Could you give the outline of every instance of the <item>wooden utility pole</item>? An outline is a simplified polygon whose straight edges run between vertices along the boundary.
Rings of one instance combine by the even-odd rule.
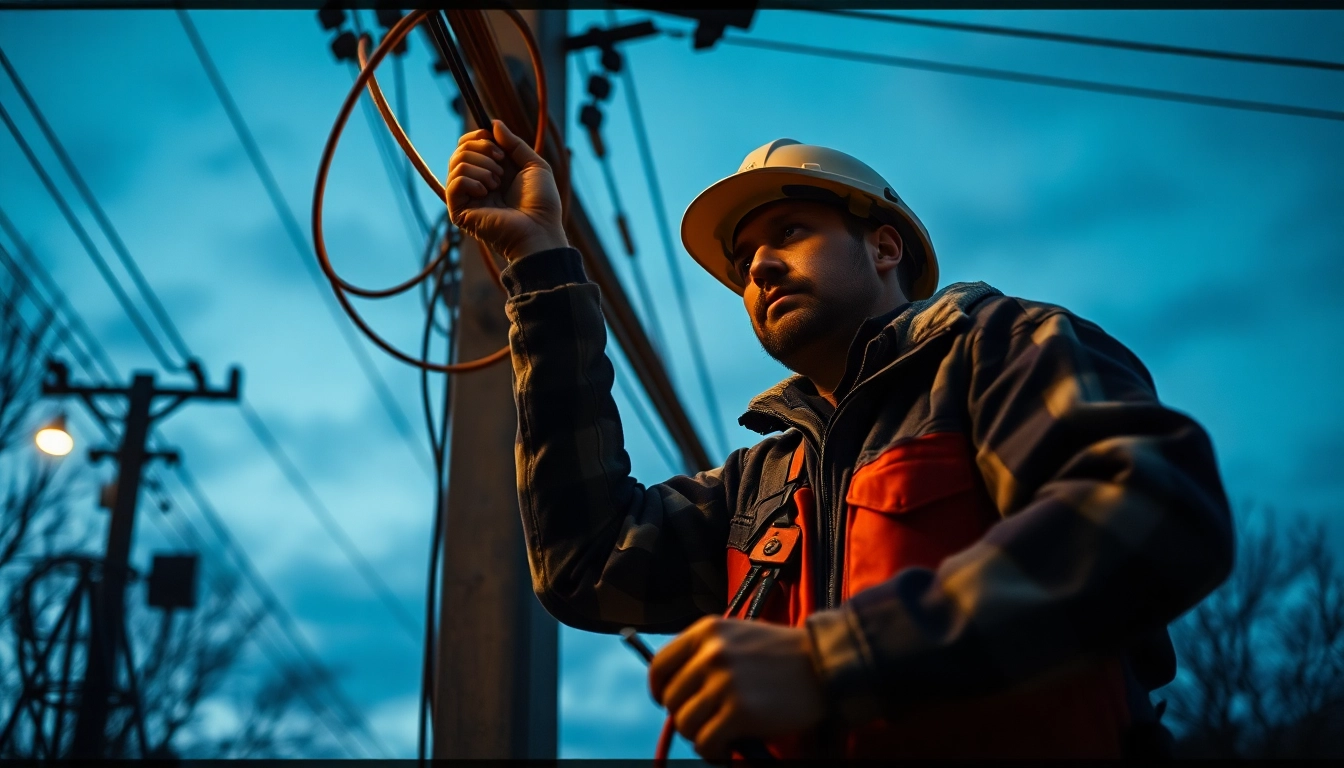
[[[147,449],[151,425],[190,400],[238,401],[241,377],[237,368],[232,369],[227,389],[209,390],[199,366],[193,361],[187,365],[197,379],[197,387],[190,389],[156,387],[153,374],[137,373],[128,387],[70,385],[66,365],[53,361],[48,363],[48,374],[42,385],[42,395],[54,397],[78,396],[99,415],[95,401],[112,397],[126,402],[121,445],[116,451],[99,449],[90,452],[92,460],[115,456],[119,465],[101,573],[93,598],[85,666],[77,708],[70,756],[81,759],[120,757],[106,754],[106,730],[109,714],[115,707],[124,706],[128,693],[135,717],[139,717],[139,707],[125,634],[125,595],[137,505],[144,466],[153,459],[163,459],[174,464],[178,459],[175,452],[155,452]],[[119,674],[124,662],[129,681],[124,687]],[[166,399],[170,402],[153,411],[154,403]]]
[[[557,752],[558,626],[533,596],[517,501],[514,448],[517,427],[510,366],[506,363],[455,379],[452,396],[452,436],[446,513],[433,720],[434,758],[554,758]],[[507,344],[508,325],[498,287],[483,265],[473,241],[463,243],[460,315],[456,326],[458,357],[464,360],[483,356]],[[522,10],[544,54],[550,109],[557,126],[565,125],[565,10]],[[506,19],[490,13],[503,55],[518,62],[531,90],[531,69],[525,46]]]

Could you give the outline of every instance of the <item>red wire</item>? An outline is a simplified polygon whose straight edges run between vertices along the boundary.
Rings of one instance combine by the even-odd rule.
[[[477,360],[451,364],[439,364],[413,357],[397,349],[371,329],[351,304],[345,293],[371,298],[383,298],[404,292],[430,275],[444,258],[437,258],[409,280],[387,289],[364,289],[347,282],[336,273],[327,252],[322,225],[322,209],[328,175],[341,134],[362,91],[367,87],[391,133],[422,177],[439,198],[446,201],[444,188],[411,143],[388,106],[374,75],[375,70],[386,56],[428,15],[429,11],[417,10],[406,15],[392,27],[367,61],[363,62],[364,40],[360,46],[361,70],[339,111],[320,160],[314,194],[312,225],[315,251],[321,268],[331,283],[339,303],[358,328],[379,347],[398,360],[429,371],[449,373],[475,371],[496,363],[509,355],[508,346]],[[508,16],[517,27],[528,48],[537,82],[538,128],[533,149],[539,153],[543,151],[547,122],[547,88],[539,48],[524,19],[515,10],[507,9]],[[499,285],[499,270],[488,248],[481,244],[481,256],[494,280]]]
[[[669,757],[675,731],[673,716],[669,714],[665,719],[656,745],[653,763],[654,768],[666,768]],[[731,613],[725,613],[724,618],[731,618]]]
[[[655,751],[654,762],[655,768],[664,768],[667,764],[673,739],[674,729],[674,722],[672,716],[668,715],[665,720],[660,733]]]

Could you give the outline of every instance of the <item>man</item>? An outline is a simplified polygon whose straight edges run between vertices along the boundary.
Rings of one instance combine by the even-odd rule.
[[[1094,325],[1056,306],[1010,298],[981,283],[937,287],[937,261],[924,227],[880,175],[847,154],[782,139],[751,152],[737,173],[710,187],[689,206],[682,239],[698,263],[740,296],[764,350],[798,374],[753,400],[740,423],[767,436],[710,471],[645,487],[632,479],[611,387],[600,302],[561,226],[560,198],[548,165],[498,121],[492,130],[466,134],[449,163],[448,204],[453,222],[504,256],[519,425],[517,457],[520,503],[536,595],[556,618],[581,630],[679,632],[650,665],[651,692],[703,757],[720,761],[740,738],[760,738],[779,756],[1115,757],[1138,754],[1161,733],[1147,692],[1171,679],[1176,665],[1165,626],[1225,578],[1233,557],[1230,518],[1209,439],[1194,421],[1159,404],[1150,376],[1133,354]],[[518,170],[508,189],[500,189],[506,156]]]

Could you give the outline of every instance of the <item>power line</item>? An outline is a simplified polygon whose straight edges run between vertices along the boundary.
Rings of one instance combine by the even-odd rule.
[[[415,193],[415,186],[418,176],[411,176],[409,161],[392,140],[376,110],[371,99],[361,99],[362,110],[405,225],[413,247],[418,251],[424,239],[429,233],[431,227]],[[350,62],[348,66],[353,81],[358,78],[359,68],[355,62]],[[399,78],[396,84],[398,89],[393,98],[402,99],[405,95]],[[364,34],[358,22],[358,11],[351,13],[355,20],[358,34]],[[394,56],[396,64],[400,65],[402,57]]]
[[[387,606],[402,627],[417,639],[420,631],[414,620],[361,553],[280,446],[264,422],[244,398],[241,403],[246,422],[281,470],[286,479],[303,499],[310,510],[360,575]],[[31,164],[91,255],[103,270],[104,276],[148,344],[162,352],[158,343],[134,308],[65,200],[1,104],[0,114]],[[144,282],[139,286],[146,301],[159,307],[166,327],[173,327],[183,357],[190,360],[193,356],[148,283]],[[69,166],[77,175],[78,171],[71,161]],[[135,263],[128,251],[125,259]]]
[[[350,736],[345,724],[338,715],[308,687],[293,679],[296,675],[293,666],[285,663],[281,658],[280,644],[264,631],[270,626],[261,621],[248,619],[251,625],[244,638],[250,638],[278,673],[287,679],[305,700],[310,709],[327,730],[343,747],[350,756],[360,756],[360,752],[369,753],[357,742],[347,742]],[[211,551],[201,532],[191,520],[183,514],[174,515],[175,525],[170,526],[155,515],[149,515],[148,519],[158,530],[171,533],[181,546],[204,553]],[[246,613],[247,607],[240,598],[238,592],[230,587],[227,574],[215,574],[211,581],[216,593],[227,593],[227,599]],[[250,616],[264,618],[271,615],[269,607],[263,603]],[[327,715],[335,715],[338,726],[333,726]],[[319,670],[317,679],[325,679],[325,670]],[[276,625],[275,629],[283,634],[284,630]],[[351,749],[349,743],[353,744],[360,749]],[[383,749],[383,757],[389,754]]]
[[[610,161],[608,149],[594,145],[593,149],[598,161],[611,204],[615,212],[620,236],[630,262],[632,275],[649,323],[651,335],[659,348],[666,353],[666,345],[651,293],[636,250]],[[576,59],[582,78],[586,81],[589,77],[589,71],[581,53]]]
[[[444,501],[448,479],[447,442],[451,421],[453,376],[444,374],[439,422],[437,429],[430,394],[429,369],[420,367],[420,385],[423,414],[436,465],[435,488],[424,606],[425,616],[417,722],[417,759],[424,761],[429,750],[429,720],[432,715],[433,691],[438,631],[437,598],[440,573],[438,565],[443,545]],[[422,332],[420,359],[429,360],[435,327],[434,318],[437,306],[442,303],[445,309],[445,363],[454,363],[456,355],[456,335],[446,328],[455,321],[453,315],[457,301],[456,277],[447,294],[443,290],[453,269],[451,261],[445,261],[442,274],[435,277],[434,286],[426,301],[426,315]],[[444,238],[450,238],[446,219]],[[431,244],[435,233],[431,232]]]
[[[921,59],[820,47],[782,41],[752,38],[731,34],[721,38],[725,44],[895,67],[928,71],[1110,94],[1266,113],[1340,121],[1344,121],[1344,112],[1262,102],[1199,95],[1180,92],[1112,84],[933,61]]]
[[[782,7],[786,9],[905,25],[954,30],[982,34],[1041,40],[1098,47],[1219,60],[1332,71],[1344,71],[1344,63],[1313,59],[1243,53],[1184,46],[1177,46],[1136,41],[981,24],[947,21],[868,11],[831,8],[803,3],[786,2]]]
[[[178,464],[179,480],[227,552],[231,553],[241,566],[242,572],[257,593],[271,617],[315,675],[327,682],[333,696],[344,711],[341,729],[342,733],[352,724],[364,732],[385,756],[390,754],[371,732],[356,708],[337,689],[321,661],[301,637],[294,621],[244,551],[233,540],[226,527],[183,464]],[[0,209],[0,226],[11,239],[26,265],[52,296],[50,307],[55,312],[65,312],[68,326],[80,334],[93,354],[81,354],[82,349],[67,342],[66,347],[76,354],[76,362],[96,378],[116,379],[118,373],[103,349],[63,292],[35,257],[4,211]],[[12,271],[28,273],[0,244],[0,257]],[[99,420],[98,425],[110,440],[114,436],[111,425]],[[92,358],[99,361],[101,370],[92,366]],[[314,713],[322,717],[321,708],[314,706]],[[280,667],[271,654],[267,654],[272,663]],[[161,480],[156,479],[156,484],[163,488]]]
[[[338,689],[313,649],[302,638],[301,631],[292,616],[281,603],[273,590],[260,574],[252,560],[232,537],[221,517],[205,496],[194,476],[182,461],[173,468],[175,475],[216,536],[233,555],[238,568],[251,583],[275,618],[292,646],[314,673],[326,679],[347,724],[354,724],[386,757],[390,753],[368,726],[357,707]]]
[[[242,570],[255,591],[262,600],[263,607],[276,623],[281,632],[288,633],[297,632],[292,619],[269,586],[257,571],[243,550],[239,548],[227,532],[223,522],[206,501],[198,488],[192,487],[196,492],[195,504],[211,524],[226,550],[246,566]],[[343,736],[352,724],[368,735],[385,758],[389,754],[387,750],[370,731],[355,707],[341,696],[339,689],[332,688],[331,693],[345,712],[341,714],[340,729],[332,729],[328,723],[328,729]],[[334,686],[324,666],[303,640],[298,639],[298,635],[289,635],[289,639],[313,674],[327,682],[329,686]],[[319,702],[313,703],[312,694],[305,691],[305,695],[317,716],[322,717],[327,707]],[[98,426],[110,441],[114,437],[113,428],[105,421],[97,421]],[[72,316],[69,325],[87,330],[86,326],[73,309],[68,309]],[[105,353],[94,338],[89,337],[84,341],[97,350],[97,354],[105,357]],[[285,671],[281,663],[262,646],[262,650],[278,670]],[[85,363],[81,363],[85,370],[96,378],[109,378],[99,376],[99,371]],[[0,255],[9,264],[13,264],[6,251],[0,245]],[[39,275],[43,273],[38,263],[30,258],[25,259],[38,269]],[[16,239],[16,245],[21,250],[27,250],[22,239]],[[116,369],[109,364],[110,378],[117,378]],[[66,347],[78,352],[78,348],[67,342]],[[164,488],[161,480],[155,479],[155,485]],[[59,304],[53,304],[51,308],[60,309]],[[190,525],[190,518],[182,518]],[[63,294],[58,297],[63,300]],[[150,519],[156,519],[152,514]]]
[[[678,307],[691,350],[693,364],[711,420],[711,425],[724,457],[729,451],[729,444],[703,350],[674,246],[661,187],[657,174],[630,63],[628,57],[621,72],[625,96],[645,177]],[[615,12],[608,9],[608,19],[611,26],[616,24]]]
[[[398,117],[404,131],[410,133],[410,123],[409,91],[405,75],[405,54],[393,56],[394,88],[394,100],[397,105]],[[410,159],[400,152],[402,174],[405,191],[415,217],[423,232],[428,233],[432,228],[417,191],[419,187],[417,174],[413,173]]]
[[[416,219],[410,204],[402,193],[405,183],[401,170],[396,164],[396,156],[402,154],[398,148],[389,148],[386,132],[380,130],[382,123],[370,101],[361,99],[362,111],[395,199],[410,241],[417,251],[426,233],[427,223]],[[352,80],[358,77],[358,68],[352,68]]]
[[[335,323],[389,416],[423,469],[432,474],[432,462],[418,441],[413,439],[411,425],[394,398],[390,389],[340,310],[325,278],[321,273],[297,219],[288,205],[259,147],[202,39],[186,11],[178,8],[178,18],[255,171],[260,179],[306,271],[310,277]]]
[[[387,132],[370,99],[361,99],[368,124],[382,157],[387,174],[399,203],[403,214],[409,213],[415,222],[413,244],[418,248],[420,242],[429,234],[431,226],[416,193],[418,176],[412,173],[409,159],[400,150]],[[394,87],[394,101],[397,105],[397,112],[404,131],[409,132],[409,113],[406,97],[404,62],[406,48],[402,48],[402,53],[393,53]],[[357,8],[350,13],[357,41],[366,33]],[[352,53],[349,68],[352,74],[352,80],[357,78],[359,69],[356,55]],[[403,189],[406,198],[399,197]]]
[[[394,616],[401,627],[411,639],[418,642],[422,628],[416,622],[330,511],[321,500],[250,404],[243,400],[240,404],[240,410],[249,426],[279,467],[289,482],[302,497],[332,539]]]
[[[288,457],[260,417],[247,402],[243,402],[243,414],[249,426],[278,465],[288,481],[301,496],[327,532],[336,542],[347,558],[385,604],[413,639],[417,639],[419,630],[414,621],[336,520],[326,508],[294,464]],[[141,274],[137,283],[147,301],[151,300],[158,308],[161,323],[172,330],[180,349],[185,350],[186,346]],[[62,155],[62,160],[73,177],[82,181],[68,156],[64,154],[50,128],[43,121],[45,134]],[[128,252],[123,254],[124,260],[135,275],[140,274]],[[92,207],[98,206],[85,184],[80,187]],[[22,90],[22,85],[18,80],[17,75],[6,61],[6,68]],[[25,94],[25,100],[41,119],[35,103]],[[222,88],[223,84],[216,69],[212,80],[218,80],[217,85]],[[205,53],[198,36],[192,42],[199,44],[198,53]],[[272,178],[267,190],[278,193]],[[291,232],[298,226],[290,214]],[[107,228],[111,226],[103,214],[100,218]],[[109,238],[115,238],[114,230],[109,232]],[[207,73],[214,69],[211,62],[207,69]],[[184,26],[190,24],[189,19],[184,18]],[[191,353],[184,351],[183,356],[189,358]],[[262,174],[265,182],[270,173]],[[231,113],[237,114],[236,105]],[[256,152],[253,156],[259,158],[259,151]],[[101,214],[101,207],[96,207],[97,211]],[[189,34],[195,30],[188,27]],[[147,337],[147,341],[153,342],[152,338]],[[256,149],[254,140],[251,146]]]
[[[85,337],[92,337],[92,333],[51,276],[31,254],[29,247],[1,206],[0,208],[0,226],[14,243],[19,254],[23,256],[48,292],[53,297],[52,306],[58,311],[64,308],[67,319],[66,327],[73,329]],[[115,378],[113,365],[103,349],[99,347],[90,347],[87,351],[82,348],[72,348],[76,355],[77,361],[94,359],[102,369],[104,377]],[[82,363],[87,370],[91,370],[90,363]]]
[[[179,331],[168,317],[165,308],[149,288],[145,278],[120,236],[39,107],[2,48],[0,48],[0,62],[15,86],[18,93],[37,123],[40,130],[102,230],[126,270],[175,350],[184,362],[190,357]],[[180,366],[170,370],[182,370]]]
[[[179,366],[171,359],[112,272],[110,267],[51,178],[47,173],[1,102],[0,103],[0,119],[4,122],[29,164],[37,175],[81,244],[92,260],[132,323],[143,338],[160,364],[169,370],[181,370]]]

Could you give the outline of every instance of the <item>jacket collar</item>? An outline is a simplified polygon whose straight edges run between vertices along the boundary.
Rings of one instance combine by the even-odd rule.
[[[988,296],[1002,294],[985,282],[951,284],[928,299],[908,303],[875,334],[869,329],[860,329],[851,345],[849,357],[851,370],[846,371],[845,378],[854,382],[840,391],[852,390],[878,370],[929,339],[952,329],[974,304]],[[795,374],[755,397],[739,420],[739,424],[762,434],[785,430],[793,426],[806,426],[819,433],[824,421],[812,408],[806,395],[816,396],[815,388],[806,377]]]

